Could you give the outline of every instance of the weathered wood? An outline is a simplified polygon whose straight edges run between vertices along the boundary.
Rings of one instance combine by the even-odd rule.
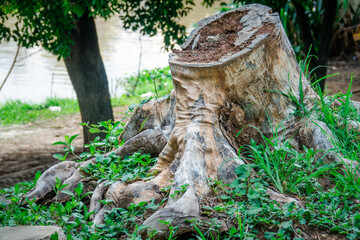
[[[200,217],[199,199],[209,194],[208,179],[217,179],[228,183],[236,179],[235,168],[245,163],[237,154],[239,147],[250,143],[250,139],[261,140],[260,134],[271,135],[275,127],[281,136],[293,138],[292,144],[299,149],[304,145],[309,148],[329,150],[334,147],[324,133],[331,134],[323,122],[304,122],[293,114],[296,107],[293,100],[281,93],[291,94],[309,108],[312,108],[312,100],[318,97],[302,73],[296,60],[294,53],[277,14],[271,12],[270,8],[256,4],[252,4],[207,18],[201,21],[181,48],[170,55],[169,62],[171,70],[174,88],[169,98],[150,101],[135,111],[120,138],[125,144],[114,152],[120,156],[129,155],[138,150],[160,156],[152,171],[158,171],[158,175],[152,180],[145,182],[141,181],[129,184],[117,181],[106,191],[100,186],[96,187],[90,208],[98,212],[93,220],[97,224],[102,223],[106,211],[112,207],[127,207],[131,203],[161,199],[160,189],[171,185],[171,193],[176,196],[168,200],[166,206],[158,210],[143,223],[156,231],[161,231],[158,238],[166,237],[168,226],[159,222],[171,220],[179,226],[177,235],[192,230],[185,220]],[[80,168],[62,178],[71,191],[84,178]],[[293,201],[301,205],[297,200],[268,189],[267,194],[274,200],[281,204]],[[39,200],[44,194],[41,189],[50,189],[45,183],[40,183],[29,196],[36,196]],[[112,204],[101,207],[95,201],[102,198],[112,200]],[[327,154],[327,161],[347,161],[339,156]],[[184,184],[188,187],[182,195],[173,194]],[[57,199],[62,201],[66,200],[66,195],[59,193]],[[92,159],[80,165],[83,167],[96,160]],[[305,97],[300,97],[301,90]]]
[[[186,42],[182,47],[183,51],[171,54],[169,61],[175,90],[176,102],[176,117],[175,126],[164,149],[159,156],[159,160],[155,168],[160,171],[169,168],[174,172],[174,181],[172,187],[172,194],[180,185],[188,184],[188,190],[178,199],[171,199],[165,208],[161,209],[143,223],[159,231],[165,231],[167,226],[158,222],[162,220],[199,217],[199,198],[205,195],[210,191],[206,179],[221,179],[226,182],[230,182],[235,179],[234,171],[237,166],[245,163],[237,155],[236,149],[241,145],[249,143],[252,136],[256,138],[258,134],[250,128],[243,131],[238,139],[234,138],[241,129],[248,125],[252,125],[261,130],[262,134],[270,134],[274,127],[282,124],[280,131],[287,129],[295,125],[296,119],[292,113],[295,107],[291,99],[271,90],[287,93],[291,90],[299,100],[299,78],[306,96],[316,98],[316,94],[302,74],[296,61],[294,53],[283,29],[277,14],[272,14],[269,8],[259,5],[249,5],[239,9],[217,15],[201,21]],[[240,50],[234,46],[234,52],[226,52],[218,59],[201,58],[201,44],[206,44],[207,39],[203,29],[216,27],[216,21],[230,15],[242,16],[239,23],[242,27],[234,41],[235,46],[241,46]],[[306,99],[306,103],[310,106],[310,101]],[[220,28],[220,39],[222,33]]]

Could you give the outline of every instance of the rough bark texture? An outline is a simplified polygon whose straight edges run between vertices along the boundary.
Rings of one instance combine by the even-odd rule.
[[[75,43],[70,46],[70,56],[64,59],[67,70],[75,90],[79,104],[82,118],[82,122],[88,122],[91,124],[96,124],[101,121],[106,121],[113,118],[113,114],[111,106],[107,77],[102,59],[100,53],[94,19],[93,17],[89,17],[89,12],[87,11],[78,19],[72,32],[72,39]],[[88,129],[84,126],[84,144],[89,143],[97,136],[93,134],[89,134]]]
[[[144,224],[160,232],[158,238],[167,236],[168,226],[158,221],[170,221],[179,227],[177,234],[193,230],[185,220],[200,218],[199,200],[210,192],[207,179],[215,179],[230,183],[236,178],[234,171],[237,166],[245,163],[237,154],[239,147],[249,143],[251,139],[260,140],[259,134],[270,135],[273,129],[278,126],[278,134],[287,137],[294,137],[292,143],[299,148],[303,145],[317,149],[329,149],[334,147],[322,133],[330,131],[325,124],[318,122],[306,122],[292,114],[296,107],[292,100],[278,92],[291,93],[299,100],[299,85],[300,81],[305,96],[304,103],[309,107],[317,96],[301,72],[277,14],[273,14],[270,8],[255,4],[246,6],[202,20],[182,47],[183,51],[177,51],[170,55],[169,61],[174,85],[174,89],[169,98],[154,100],[137,109],[134,113],[120,138],[126,144],[114,151],[122,157],[139,150],[160,156],[152,171],[158,171],[158,175],[150,181],[142,181],[129,184],[117,182],[110,186],[107,192],[101,184],[95,190],[90,209],[98,211],[94,219],[95,224],[102,223],[106,211],[111,207],[126,207],[131,203],[161,199],[160,189],[171,185],[171,193],[178,196],[169,199],[166,205],[147,218]],[[73,190],[83,178],[81,168],[96,160],[92,159],[84,163],[77,169],[71,165],[65,177],[61,178],[67,186],[67,190]],[[52,186],[46,186],[39,180],[35,188],[28,196],[39,199],[47,194]],[[278,193],[269,188],[267,194],[280,204],[296,200]],[[102,198],[112,199],[112,205],[102,206],[96,202]],[[174,193],[179,187],[188,184],[187,190],[181,195]],[[59,201],[66,201],[69,196],[60,193],[55,197]],[[216,41],[231,41],[225,50]],[[341,161],[340,157],[329,155],[327,161]],[[234,18],[239,26],[229,27],[228,25]],[[213,51],[213,56],[203,57],[206,52]],[[53,170],[49,169],[49,173],[44,173],[44,178],[50,175]],[[239,136],[235,137],[241,129]]]

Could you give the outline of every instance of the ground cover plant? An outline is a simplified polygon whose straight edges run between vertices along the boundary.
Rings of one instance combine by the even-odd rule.
[[[298,149],[292,145],[291,141],[281,141],[282,137],[274,126],[273,135],[264,136],[261,142],[252,142],[238,151],[251,164],[239,166],[236,170],[238,178],[230,184],[225,184],[219,180],[207,179],[213,193],[201,200],[201,216],[211,216],[211,221],[205,221],[200,218],[188,220],[195,231],[185,237],[192,239],[306,239],[307,237],[325,239],[358,239],[360,235],[360,199],[359,195],[360,183],[357,166],[352,168],[344,169],[338,165],[325,163],[324,158],[327,153],[321,153],[305,147]],[[163,189],[163,202],[142,202],[138,204],[132,204],[127,208],[112,208],[106,216],[104,225],[93,226],[92,219],[88,206],[93,189],[90,184],[79,183],[74,193],[64,190],[60,180],[55,185],[54,192],[63,191],[71,196],[70,201],[63,203],[57,202],[45,204],[37,203],[30,199],[26,200],[25,204],[21,204],[22,196],[33,187],[42,173],[38,172],[34,181],[17,184],[13,187],[0,190],[1,196],[5,198],[0,204],[0,222],[2,226],[30,225],[51,225],[56,224],[62,227],[69,239],[141,239],[139,232],[147,227],[142,225],[144,217],[163,206],[165,199],[174,197],[167,189]],[[147,180],[154,177],[147,172],[156,162],[156,158],[151,158],[149,154],[136,153],[123,159],[112,153],[105,158],[103,154],[118,146],[117,138],[122,133],[124,124],[120,123],[103,122],[96,126],[89,126],[92,132],[104,131],[108,135],[103,139],[97,138],[93,143],[87,146],[88,151],[78,156],[71,152],[72,142],[76,136],[66,137],[65,141],[55,143],[64,145],[66,151],[61,160],[74,157],[74,161],[82,161],[96,155],[97,161],[84,169],[90,181],[96,181],[108,186],[116,180],[131,182],[137,179]],[[308,121],[325,118],[327,125],[333,132],[332,140],[337,148],[331,151],[340,153],[354,161],[359,161],[360,143],[357,129],[344,126],[360,119],[359,111],[350,100],[351,92],[329,96],[325,92],[308,112],[294,112]],[[265,187],[269,187],[298,199],[302,204],[291,202],[281,206],[268,198]],[[169,239],[174,239],[178,227],[167,223],[171,229]],[[176,195],[186,191],[187,186],[181,186]],[[112,204],[107,200],[102,200],[102,204]]]
[[[330,97],[318,96],[304,78],[308,73],[299,67],[278,19],[266,6],[250,5],[225,14],[206,19],[179,51],[171,55],[170,62],[175,89],[169,97],[147,102],[135,110],[126,126],[119,123],[101,122],[99,127],[91,125],[91,132],[103,131],[107,133],[105,139],[97,139],[88,146],[89,152],[76,157],[78,162],[65,161],[50,168],[38,179],[35,187],[22,196],[23,207],[30,201],[37,204],[67,204],[73,199],[82,201],[87,208],[82,213],[94,220],[89,224],[102,226],[109,219],[109,211],[120,209],[119,217],[129,216],[126,211],[134,211],[133,205],[150,203],[157,205],[135,218],[135,224],[123,226],[116,234],[123,238],[150,238],[156,233],[155,238],[204,239],[244,238],[249,239],[329,239],[358,239],[359,229],[358,223],[359,207],[357,190],[358,182],[358,161],[347,157],[357,153],[356,145],[352,145],[353,153],[344,157],[347,136],[356,135],[359,115],[352,111],[358,109],[360,104],[350,100],[350,90],[343,96]],[[240,45],[228,46],[237,53],[249,52],[244,56],[240,54],[231,55],[226,52],[216,52],[209,57],[209,51],[216,51],[217,40],[205,30],[211,23],[216,30],[215,37],[218,32],[220,40],[233,39],[237,36],[252,39],[256,47],[244,49]],[[67,136],[64,142],[55,143],[65,145],[66,159],[73,152],[71,143],[76,136]],[[229,25],[222,22],[239,20],[254,34],[260,25],[260,35],[245,35],[239,21]],[[159,157],[157,161],[147,157],[133,156],[138,150]],[[120,160],[115,164],[117,158],[125,159],[132,154],[133,161]],[[276,64],[265,56],[278,56]],[[204,65],[193,64],[192,61],[205,61]],[[111,148],[115,145],[116,150],[111,153],[105,153]],[[198,54],[191,55],[199,43]],[[110,184],[112,178],[124,180]],[[336,126],[344,128],[342,132],[336,131]],[[129,171],[130,166],[134,166],[138,170]],[[112,175],[110,179],[103,178],[108,174]],[[259,21],[248,21],[255,18]]]
[[[342,171],[338,172],[333,169],[342,170],[335,166],[324,163],[323,159],[315,157],[317,153],[311,149],[297,150],[288,142],[281,143],[275,131],[273,136],[265,137],[262,143],[250,142],[243,154],[254,164],[242,165],[236,169],[237,179],[230,184],[208,179],[213,193],[209,197],[202,199],[202,215],[212,216],[212,222],[205,222],[200,219],[190,220],[195,232],[188,238],[197,239],[254,239],[263,237],[267,239],[304,239],[304,232],[311,226],[318,228],[315,234],[321,234],[324,239],[334,236],[338,239],[356,239],[360,237],[359,227],[360,209],[358,190],[360,183],[357,175],[351,176]],[[71,200],[65,203],[38,204],[28,198],[25,204],[21,204],[22,195],[33,187],[40,175],[38,172],[34,181],[18,184],[10,188],[0,190],[1,196],[5,197],[0,206],[0,221],[2,226],[29,225],[48,225],[57,224],[63,228],[69,239],[115,239],[119,237],[130,239],[140,239],[139,231],[145,227],[141,225],[144,214],[148,214],[160,207],[162,203],[144,202],[125,208],[113,208],[106,217],[104,225],[93,227],[88,206],[90,190],[80,183],[74,192],[65,192],[71,196]],[[100,127],[106,125],[108,135],[102,140],[98,140],[88,146],[89,152],[75,159],[81,161],[90,156],[98,156],[96,164],[89,166],[84,170],[92,180],[110,184],[118,179],[127,182],[140,178],[149,179],[148,170],[157,160],[147,155],[135,154],[125,159],[120,159],[114,153],[105,158],[101,155],[116,144],[115,140],[122,131],[122,124],[118,123],[113,125],[108,122],[92,127],[94,132]],[[347,108],[346,101],[352,93],[326,97],[327,101],[343,100],[343,104],[336,108],[326,108],[340,123],[351,117],[356,119],[360,117],[357,109],[351,105],[348,115],[339,115]],[[295,196],[303,202],[302,207],[290,202],[281,207],[267,197],[265,186],[270,186],[282,192]],[[353,146],[359,147],[359,141],[352,139],[347,143],[342,140],[343,132],[333,139],[344,147],[337,149],[358,157],[360,151]],[[310,114],[314,117],[323,117],[326,112],[320,100]],[[71,149],[71,137],[67,137],[63,144]],[[54,191],[62,191],[63,185],[57,181]],[[164,198],[169,198],[168,189],[164,189]],[[345,128],[348,134],[355,134],[353,130]],[[172,234],[176,233],[177,227],[169,224],[173,229]],[[323,178],[327,179],[329,185],[323,185]],[[352,144],[351,151],[346,149],[347,144]],[[223,223],[227,224],[227,231],[224,231]],[[257,175],[251,170],[256,169]]]

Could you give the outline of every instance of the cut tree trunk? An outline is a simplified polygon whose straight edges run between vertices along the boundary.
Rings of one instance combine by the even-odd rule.
[[[113,116],[108,85],[107,77],[102,59],[100,53],[97,36],[95,22],[93,17],[89,17],[89,13],[87,10],[83,15],[83,16],[77,19],[76,26],[72,32],[72,39],[74,43],[70,47],[70,55],[64,59],[67,70],[75,90],[79,104],[81,114],[82,118],[82,122],[87,122],[90,124],[96,124],[102,121],[113,120]],[[97,136],[89,133],[88,128],[83,126],[84,144],[87,144]]]
[[[174,85],[174,89],[169,98],[151,101],[135,111],[120,139],[126,143],[114,152],[122,156],[130,154],[138,150],[160,156],[152,171],[158,171],[158,175],[152,180],[132,183],[115,182],[106,192],[102,184],[95,189],[90,211],[98,211],[94,219],[95,224],[102,224],[106,210],[112,207],[127,207],[131,203],[138,203],[152,199],[161,200],[160,189],[171,186],[171,192],[175,197],[169,199],[165,207],[161,208],[145,220],[144,224],[160,232],[158,238],[167,236],[168,225],[158,222],[171,220],[173,225],[178,225],[177,235],[193,230],[185,220],[200,218],[200,207],[199,200],[209,193],[208,179],[215,179],[229,183],[236,179],[235,170],[238,166],[246,163],[238,154],[239,147],[250,143],[251,138],[261,142],[261,135],[271,135],[276,127],[279,135],[292,140],[292,145],[299,148],[303,146],[317,150],[333,148],[331,142],[323,136],[320,127],[330,134],[325,124],[319,123],[305,122],[293,113],[298,107],[292,99],[280,93],[290,94],[307,107],[312,108],[312,100],[318,98],[299,68],[293,51],[277,14],[271,12],[270,8],[257,4],[253,4],[207,18],[201,21],[181,48],[170,55],[169,61]],[[60,169],[67,168],[72,172],[71,177],[65,170],[55,175],[67,185],[66,189],[72,191],[84,178],[81,168],[95,161],[90,159],[78,168],[76,164],[62,163]],[[40,177],[34,190],[26,196],[41,201],[52,187],[45,186],[44,182],[51,182],[51,170]],[[269,197],[281,204],[297,200],[268,189]],[[95,202],[100,198],[112,199],[112,205],[101,206]],[[57,201],[65,201],[69,199],[69,195],[59,193],[56,197]],[[325,158],[329,161],[338,161],[339,157],[328,154]],[[181,186],[188,186],[183,194],[176,194]]]

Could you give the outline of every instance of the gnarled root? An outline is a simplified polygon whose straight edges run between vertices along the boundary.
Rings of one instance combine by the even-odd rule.
[[[126,208],[130,206],[131,203],[137,204],[141,202],[147,202],[151,200],[158,202],[162,199],[161,190],[162,189],[170,185],[170,181],[172,175],[170,171],[164,171],[153,179],[149,181],[145,182],[137,182],[127,185],[120,181],[116,182],[110,186],[105,196],[106,200],[111,200],[111,203],[107,205],[102,207],[101,209],[96,215],[93,222],[97,225],[103,223],[104,218],[106,211],[112,209],[110,208],[119,207]]]
[[[155,212],[143,223],[150,228],[142,234],[155,230],[159,232],[158,238],[167,236],[168,226],[160,221],[170,221],[178,226],[177,234],[193,231],[185,220],[200,218],[200,200],[209,193],[208,179],[220,180],[228,184],[236,179],[235,170],[238,166],[246,163],[237,155],[237,149],[244,145],[249,144],[251,139],[259,140],[260,133],[269,137],[274,126],[282,126],[281,132],[300,130],[296,139],[299,146],[304,145],[318,150],[322,149],[326,151],[334,147],[328,137],[331,133],[324,123],[318,122],[305,124],[292,114],[298,106],[294,104],[295,99],[301,99],[302,104],[312,107],[312,100],[318,97],[301,72],[290,44],[278,16],[265,6],[255,4],[246,6],[205,19],[199,23],[199,27],[192,32],[190,37],[182,47],[183,51],[171,54],[169,60],[175,89],[168,98],[149,102],[137,109],[126,126],[120,140],[125,140],[125,144],[114,152],[120,156],[130,155],[138,150],[160,156],[152,171],[159,173],[153,180],[132,183],[116,182],[106,191],[104,184],[96,187],[91,202],[91,210],[97,212],[93,219],[95,224],[101,224],[107,211],[114,207],[126,207],[133,203],[154,200],[159,202],[162,197],[160,189],[171,185],[170,196],[166,205]],[[58,176],[67,186],[67,190],[73,190],[84,177],[81,168],[96,160],[92,159],[77,168],[77,164],[62,163],[47,171],[28,197],[42,198],[53,189],[54,180],[47,180],[52,174]],[[228,53],[209,53],[207,47],[217,37],[222,40],[233,41]],[[268,189],[268,195],[280,205],[297,200]],[[325,157],[328,162],[345,160],[330,152]],[[101,206],[99,200],[104,198],[112,201],[109,205]],[[56,198],[60,201],[64,201],[69,197],[60,192]],[[223,49],[220,43],[215,43],[215,49]],[[247,125],[253,125],[238,134]],[[201,58],[205,51],[209,56]],[[216,36],[208,36],[209,32]],[[52,184],[47,185],[46,180]],[[67,164],[69,169],[65,171]]]
[[[23,199],[27,198],[31,199],[35,198],[35,201],[45,198],[46,195],[54,191],[56,179],[60,180],[61,184],[65,185],[64,190],[73,191],[81,181],[86,181],[86,177],[83,169],[87,167],[90,164],[95,164],[97,159],[93,158],[80,164],[72,161],[67,161],[59,163],[50,168],[42,174],[42,175],[38,180],[34,188],[23,197]],[[160,130],[147,129],[131,137],[119,148],[109,153],[104,155],[104,157],[108,157],[112,153],[113,153],[122,158],[133,154],[139,151],[142,153],[149,153],[153,156],[157,156],[163,149],[166,143],[166,139]],[[64,202],[69,200],[71,196],[60,191],[55,197],[56,201],[60,202]]]
[[[319,150],[318,157],[324,156],[325,163],[331,163],[335,162],[343,165],[343,168],[346,172],[350,169],[358,169],[355,171],[358,176],[360,176],[360,172],[359,163],[343,157],[340,153],[336,153],[334,144],[331,140],[335,141],[335,139],[331,131],[326,125],[325,123],[318,121],[315,120],[311,121],[307,121],[300,130],[299,134],[302,143],[309,148],[313,148],[315,151]]]
[[[30,200],[34,199],[37,201],[46,199],[47,194],[51,193],[55,189],[56,179],[58,179],[62,182],[71,177],[76,170],[79,165],[78,163],[70,161],[65,161],[51,167],[41,175],[36,184],[34,189],[23,196],[22,200],[25,204],[24,200],[27,198]]]

